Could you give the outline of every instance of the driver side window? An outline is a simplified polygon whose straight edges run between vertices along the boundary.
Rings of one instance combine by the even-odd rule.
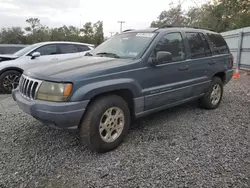
[[[49,44],[51,45],[46,45],[39,48],[33,51],[32,53],[37,52],[38,52],[42,55],[40,56],[47,55],[53,55],[57,54],[57,45],[55,44]]]
[[[183,39],[181,33],[177,32],[175,33],[171,33],[167,34],[164,36],[162,38],[158,43],[156,46],[153,54],[155,58],[157,52],[160,51],[166,51],[171,53],[172,55],[172,62],[184,60],[186,55],[185,52],[185,48],[183,43]]]

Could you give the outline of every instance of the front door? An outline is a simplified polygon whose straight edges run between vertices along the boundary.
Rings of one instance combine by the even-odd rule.
[[[172,53],[172,61],[163,63],[155,67],[149,66],[143,73],[145,76],[142,77],[147,78],[142,81],[143,92],[144,97],[145,96],[145,110],[154,109],[163,106],[169,105],[183,100],[189,97],[187,90],[189,75],[189,71],[188,62],[184,59],[186,59],[186,54],[183,41],[183,35],[179,32],[173,32],[167,34],[160,39],[155,48],[151,56],[155,58],[157,51],[166,51]]]
[[[57,44],[49,44],[40,47],[33,51],[27,56],[26,57],[26,63],[36,63],[34,64],[41,63],[52,62],[58,60]],[[40,54],[40,56],[33,59],[32,60],[31,55],[35,52],[39,52]]]

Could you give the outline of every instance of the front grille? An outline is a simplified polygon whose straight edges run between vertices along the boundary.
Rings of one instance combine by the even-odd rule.
[[[37,91],[39,87],[42,82],[42,81],[27,77],[28,76],[22,75],[19,82],[19,91],[23,97],[28,98],[26,99],[34,100],[36,96]]]

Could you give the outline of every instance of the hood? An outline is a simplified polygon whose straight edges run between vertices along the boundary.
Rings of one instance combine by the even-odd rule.
[[[26,71],[25,70],[25,74],[35,78],[42,79],[64,80],[68,78],[73,77],[79,75],[84,75],[89,73],[98,72],[104,70],[121,66],[126,65],[133,60],[129,59],[118,59],[116,58],[102,57],[84,56],[84,57],[67,60],[63,61],[55,62],[51,64],[46,63],[41,66],[35,68],[31,68]]]
[[[42,66],[46,66],[46,64],[51,64],[51,62],[31,62],[29,61],[30,57],[26,56],[22,56],[16,59],[13,59],[0,62],[0,70],[2,70],[6,68],[13,67],[18,68],[23,70],[27,70],[28,69]]]
[[[0,54],[0,62],[4,61],[13,60],[18,58],[18,56],[13,55],[9,54],[11,55],[4,54]]]

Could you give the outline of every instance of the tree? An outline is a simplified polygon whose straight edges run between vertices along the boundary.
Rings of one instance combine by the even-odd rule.
[[[80,35],[80,29],[73,26],[66,27],[68,26],[64,25],[63,27],[55,28],[51,29],[51,40],[58,41],[68,40],[69,41],[80,41],[78,42],[82,41],[82,37]]]
[[[85,23],[82,30],[80,31],[82,31],[84,36],[83,37],[85,42],[88,43],[93,43],[94,41],[94,32],[93,27],[91,22],[86,22],[88,23]]]
[[[22,44],[26,43],[24,35],[24,30],[23,32],[22,28],[18,27],[13,27],[9,28],[3,28],[0,33],[0,43],[11,44]]]
[[[196,7],[193,7],[189,9],[186,15],[187,17],[187,25],[192,26],[199,26],[202,13],[201,9]]]
[[[30,18],[26,20],[28,26],[23,30],[19,27],[5,28],[0,31],[0,43],[12,43],[19,44],[17,43],[27,44],[31,44],[44,41],[68,41],[83,42],[90,43],[98,45],[104,41],[103,22],[99,21],[93,24],[91,22],[87,22],[82,29],[78,28],[74,26],[69,26],[63,25],[62,27],[54,28],[50,28],[47,26],[42,24],[38,18]]]
[[[187,19],[185,16],[184,12],[183,12],[181,4],[180,4],[175,7],[174,8],[173,4],[170,4],[171,8],[167,11],[165,10],[161,12],[158,18],[158,20],[154,21],[151,23],[151,27],[160,27],[164,25],[176,25],[174,26],[186,25],[188,20]]]
[[[25,21],[31,26],[29,26],[24,29],[28,32],[32,32],[30,33],[34,34],[36,30],[40,28],[41,26],[40,20],[37,18],[30,18]]]
[[[226,30],[236,29],[238,28],[245,27],[250,25],[250,5],[249,0],[218,0],[218,6],[221,6],[223,10],[223,17],[228,23]]]
[[[24,29],[29,33],[26,36],[26,42],[29,43],[35,43],[39,42],[46,41],[50,40],[50,29],[48,27],[41,24],[39,19],[37,18],[30,18],[25,21],[30,25]]]
[[[96,45],[97,45],[101,44],[104,40],[103,26],[103,22],[101,21],[99,21],[95,23],[93,27],[94,31],[94,41]]]
[[[250,5],[249,0],[214,0],[213,3],[208,3],[204,4],[200,7],[193,7],[189,9],[186,13],[182,11],[181,5],[173,6],[167,11],[162,11],[160,15],[157,20],[151,23],[151,27],[159,27],[165,24],[170,25],[182,25],[202,27],[214,30],[218,32],[221,32],[239,28],[246,27],[250,25]]]

